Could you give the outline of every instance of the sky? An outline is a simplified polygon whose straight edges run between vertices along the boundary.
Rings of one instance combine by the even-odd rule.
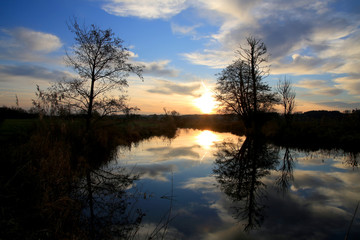
[[[216,113],[211,96],[216,83],[217,73],[237,59],[236,50],[245,45],[246,37],[253,36],[263,41],[268,48],[270,74],[264,79],[274,90],[279,79],[290,78],[296,93],[296,111],[321,110],[348,110],[360,108],[360,1],[354,0],[201,0],[1,0],[0,15],[0,106],[15,106],[17,97],[19,106],[26,109],[31,108],[31,99],[35,99],[36,84],[45,90],[50,84],[75,74],[64,62],[65,51],[70,49],[74,42],[74,37],[67,27],[67,23],[74,17],[79,21],[87,25],[94,24],[104,29],[111,28],[116,35],[124,40],[124,45],[131,50],[131,62],[144,66],[144,82],[136,76],[129,76],[128,80],[129,86],[126,90],[130,106],[137,106],[142,114],[156,114],[163,113],[163,108],[175,110],[181,114],[199,114],[205,112]]]

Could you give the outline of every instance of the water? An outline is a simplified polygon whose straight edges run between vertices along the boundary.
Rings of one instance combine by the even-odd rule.
[[[260,139],[247,139],[230,134],[207,131],[179,129],[175,139],[165,139],[156,137],[138,144],[130,149],[119,148],[117,164],[125,167],[134,174],[139,174],[140,178],[130,190],[137,193],[136,207],[141,209],[146,215],[143,219],[136,238],[143,239],[152,236],[156,239],[306,239],[344,239],[347,233],[358,202],[360,198],[360,175],[355,156],[346,154],[340,151],[325,151],[307,152],[264,144]],[[360,239],[360,214],[358,211],[351,226],[348,239]]]

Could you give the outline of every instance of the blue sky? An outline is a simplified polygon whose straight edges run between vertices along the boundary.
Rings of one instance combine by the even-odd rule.
[[[74,43],[73,36],[67,27],[66,22],[73,17],[86,24],[95,24],[103,28],[110,28],[122,39],[132,52],[131,61],[145,65],[144,83],[134,76],[129,77],[129,87],[127,91],[131,105],[135,105],[141,109],[141,113],[162,113],[165,106],[168,110],[176,110],[182,114],[201,112],[193,103],[216,84],[216,75],[236,58],[235,51],[244,41],[247,36],[252,35],[263,40],[269,51],[270,76],[265,79],[271,86],[275,86],[278,79],[285,76],[293,82],[297,95],[296,111],[304,111],[312,109],[342,110],[360,108],[360,0],[305,0],[301,1],[295,0],[164,0],[51,0],[2,0],[0,11],[0,105],[14,106],[17,94],[21,108],[30,108],[37,84],[44,89],[52,82],[71,76],[71,69],[64,64],[63,59],[66,50]]]

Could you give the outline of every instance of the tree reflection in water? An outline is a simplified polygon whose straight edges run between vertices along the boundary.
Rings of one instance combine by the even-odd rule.
[[[91,170],[91,183],[94,212],[93,216],[90,215],[90,210],[88,204],[88,183],[86,179],[81,182],[77,189],[75,198],[81,201],[83,207],[82,211],[81,222],[84,230],[89,229],[91,234],[88,238],[93,239],[112,239],[116,238],[123,239],[133,239],[139,229],[142,219],[145,214],[135,206],[140,195],[136,188],[133,188],[134,181],[138,180],[137,176],[127,172],[126,168],[118,167],[111,167],[106,165],[97,169]],[[130,187],[133,191],[128,191]]]
[[[280,169],[279,167],[280,175],[276,181],[276,185],[278,186],[279,190],[283,192],[284,195],[290,187],[292,182],[294,181],[293,172],[293,167],[294,161],[290,151],[289,147],[287,147],[286,146],[284,155],[281,164]]]
[[[267,145],[260,139],[248,137],[241,145],[241,138],[238,143],[228,142],[223,142],[217,145],[217,152],[215,155],[215,167],[213,171],[222,191],[231,199],[234,204],[233,208],[235,213],[234,217],[240,221],[245,220],[244,229],[246,231],[260,227],[264,217],[263,211],[265,207],[266,191],[266,185],[262,182],[262,178],[270,174],[270,170],[275,168],[278,162],[278,150]]]

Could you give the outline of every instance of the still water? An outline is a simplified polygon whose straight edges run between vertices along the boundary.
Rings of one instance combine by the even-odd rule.
[[[169,139],[155,137],[137,144],[129,149],[119,148],[118,152],[117,163],[140,177],[129,191],[137,192],[141,197],[137,198],[136,207],[142,210],[146,215],[142,220],[141,227],[137,234],[139,239],[147,238],[157,231],[162,233],[156,237],[167,239],[336,239],[344,239],[348,233],[348,239],[360,239],[360,210],[355,213],[360,197],[360,174],[357,164],[357,156],[346,154],[341,151],[315,151],[308,152],[265,144],[259,139],[247,139],[228,133],[220,133],[209,131],[179,129],[175,138]]]

